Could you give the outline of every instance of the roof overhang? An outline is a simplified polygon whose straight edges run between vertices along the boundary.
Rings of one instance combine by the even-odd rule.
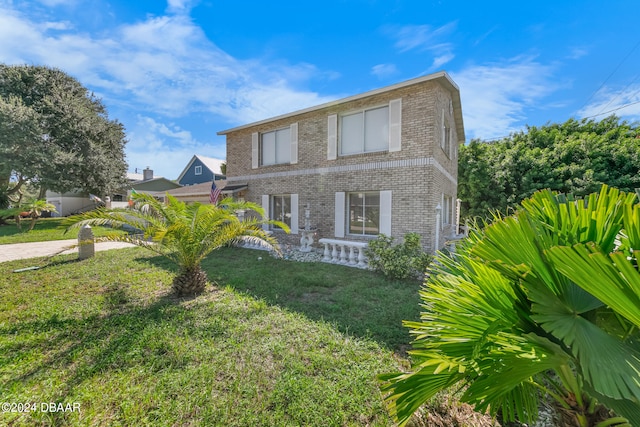
[[[231,185],[227,185],[223,188],[221,189],[221,193],[226,194],[234,194],[240,191],[244,190],[248,188],[248,184],[233,184]]]

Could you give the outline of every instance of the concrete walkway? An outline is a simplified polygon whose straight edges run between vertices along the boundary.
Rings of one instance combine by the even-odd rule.
[[[64,240],[39,242],[28,243],[8,244],[0,245],[0,263],[13,260],[40,257],[51,256],[58,253],[67,254],[78,252],[78,248],[63,250],[77,243],[77,239]],[[103,242],[95,244],[95,250],[98,251],[131,247],[135,245],[122,242]]]

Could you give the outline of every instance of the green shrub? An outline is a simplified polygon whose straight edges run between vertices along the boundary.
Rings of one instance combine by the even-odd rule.
[[[397,279],[402,279],[413,278],[422,279],[426,270],[432,258],[428,253],[424,252],[420,244],[420,237],[418,233],[409,233],[404,236],[404,243],[393,245],[394,239],[395,238],[381,234],[374,240],[369,243],[365,253],[368,258],[370,268],[383,274],[387,277]]]

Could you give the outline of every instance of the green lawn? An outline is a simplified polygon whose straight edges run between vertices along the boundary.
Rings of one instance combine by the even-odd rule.
[[[0,263],[0,395],[3,402],[34,403],[36,411],[0,413],[0,425],[32,426],[393,426],[384,408],[375,375],[407,366],[403,353],[410,339],[400,321],[418,318],[418,284],[389,281],[371,272],[319,263],[301,263],[273,259],[264,252],[228,248],[212,254],[203,265],[210,279],[220,284],[195,299],[176,299],[168,295],[175,268],[164,260],[140,248],[97,252],[95,258],[77,262],[75,255],[56,256],[42,269],[16,273],[12,271],[34,265],[34,260]],[[416,425],[489,426],[476,420],[483,418],[444,397],[433,402],[433,411],[416,419]],[[80,412],[47,412],[49,402]]]
[[[77,238],[78,230],[73,230],[68,233],[64,234],[64,229],[59,228],[63,218],[42,218],[37,221],[34,230],[28,231],[30,220],[27,219],[22,221],[22,230],[18,229],[13,220],[9,220],[7,225],[0,225],[0,244],[6,244],[45,241],[73,239]],[[93,230],[95,236],[103,236],[109,234],[118,234],[124,232],[104,227],[94,227]]]

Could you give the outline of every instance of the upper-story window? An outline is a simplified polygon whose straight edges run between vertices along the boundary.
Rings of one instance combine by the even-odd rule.
[[[401,127],[402,119],[402,98],[389,100],[387,105],[373,107],[355,112],[340,114],[332,114],[327,117],[327,160],[336,160],[339,156],[373,152],[392,152],[401,151],[402,145],[402,131]]]
[[[340,116],[340,155],[345,155],[370,152],[385,151],[389,149],[389,106],[385,106],[377,108],[370,109],[350,114]]]
[[[202,166],[200,165],[194,167],[194,171],[195,175],[202,175]]]
[[[260,133],[256,132],[252,133],[251,138],[251,165],[253,169],[263,166],[286,164],[294,164],[298,163],[298,123],[296,122],[287,127],[272,131]]]
[[[291,162],[291,133],[290,128],[286,128],[264,133],[261,134],[260,147],[261,165],[271,165],[289,163]]]

